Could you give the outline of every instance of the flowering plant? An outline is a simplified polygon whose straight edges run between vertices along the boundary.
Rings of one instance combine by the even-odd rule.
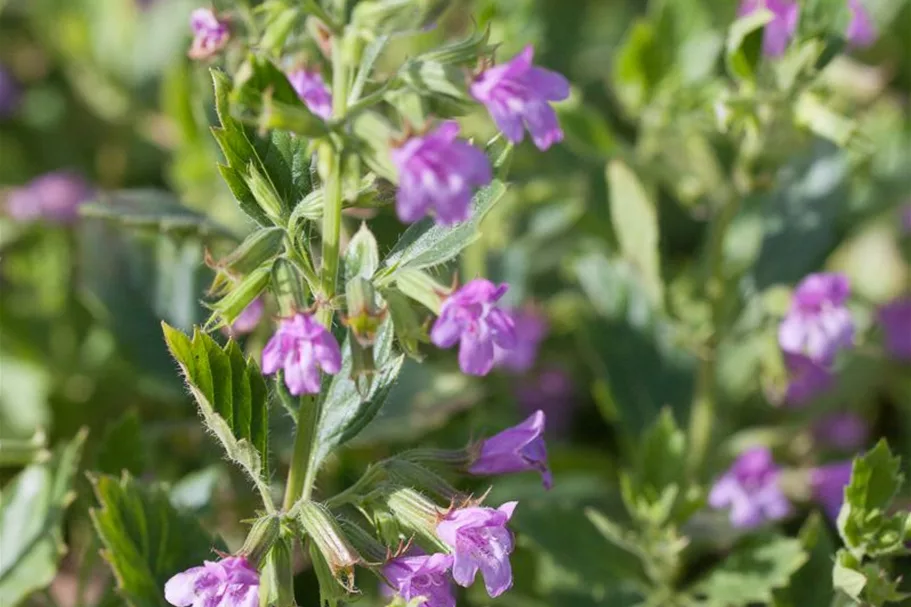
[[[911,441],[901,422],[910,417],[911,253],[906,102],[908,58],[896,51],[910,7],[863,0],[713,0],[552,3],[521,0],[222,0],[206,5],[181,1],[13,2],[0,20],[22,49],[0,53],[0,140],[21,159],[0,168],[5,180],[0,261],[0,364],[0,464],[11,471],[0,502],[0,603],[206,607],[538,605],[703,606],[901,604],[911,527],[900,461]]]

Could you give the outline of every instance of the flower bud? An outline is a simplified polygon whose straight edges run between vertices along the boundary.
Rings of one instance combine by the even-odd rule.
[[[392,480],[406,486],[419,487],[423,490],[435,495],[444,500],[451,502],[463,502],[467,500],[468,496],[460,492],[443,478],[429,469],[410,461],[394,458],[387,462],[385,466]]]
[[[346,296],[349,316],[345,319],[345,323],[362,346],[369,347],[374,343],[377,332],[385,316],[385,311],[376,305],[377,297],[373,286],[371,282],[360,277],[355,277],[346,284]]]
[[[354,566],[364,561],[350,544],[347,538],[342,532],[338,523],[322,505],[311,501],[305,501],[298,507],[298,519],[304,530],[310,537],[327,564],[332,575],[342,584],[347,586],[353,574]]]
[[[372,534],[360,526],[349,520],[340,518],[339,522],[341,529],[359,554],[363,555],[370,563],[380,563],[386,561],[389,555],[389,549],[378,541]]]
[[[450,0],[365,0],[358,3],[353,12],[352,22],[356,30],[373,37],[391,34],[420,30],[432,25],[450,4]]]
[[[488,44],[489,40],[489,28],[482,31],[477,31],[467,38],[453,42],[423,54],[418,58],[422,61],[431,61],[446,65],[468,64],[473,65],[477,63],[478,58],[489,55],[494,51],[494,47]]]
[[[251,163],[248,167],[247,175],[244,176],[244,180],[260,207],[272,221],[278,225],[284,224],[285,218],[285,208],[278,193],[276,191],[273,184]]]
[[[281,531],[281,524],[280,517],[274,514],[270,514],[256,520],[249,533],[240,552],[254,568],[259,568],[260,564],[270,552],[278,539]]]
[[[215,271],[216,275],[209,289],[210,294],[223,293],[226,287],[238,279],[249,274],[280,253],[284,231],[277,227],[258,229],[252,233],[232,252],[218,261],[213,260],[207,253],[205,263]]]
[[[293,607],[295,603],[293,590],[294,586],[293,554],[291,545],[288,540],[280,538],[273,546],[268,555],[260,580],[260,607]]]
[[[214,313],[207,323],[211,327],[232,324],[263,291],[268,287],[271,276],[271,264],[267,263],[254,271],[234,285],[227,294],[210,306]]]
[[[439,315],[442,305],[442,295],[446,293],[448,289],[439,284],[425,271],[402,268],[395,272],[396,285],[402,293],[425,306],[435,314]]]
[[[407,355],[416,360],[422,360],[422,356],[418,348],[419,342],[426,341],[425,332],[419,317],[409,300],[399,290],[384,290],[383,295],[394,327],[395,335],[399,345]]]
[[[468,79],[465,71],[457,66],[448,65],[433,61],[415,61],[408,64],[402,71],[402,79],[420,93],[426,96],[442,95],[462,101],[471,102],[472,98],[469,93],[468,86]]]
[[[423,539],[430,542],[438,547],[440,551],[448,551],[444,543],[442,544],[436,533],[436,527],[443,514],[441,510],[437,505],[422,494],[410,488],[396,487],[386,498],[386,505],[396,521],[403,527],[415,533]]]

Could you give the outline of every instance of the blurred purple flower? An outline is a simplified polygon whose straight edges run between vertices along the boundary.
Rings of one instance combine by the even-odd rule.
[[[496,306],[496,302],[504,295],[508,288],[507,284],[496,285],[488,280],[479,278],[468,282],[446,299],[430,333],[431,341],[440,348],[449,348],[460,341],[459,366],[465,374],[481,376],[485,375],[492,369],[494,362],[494,344],[504,348],[514,347],[515,333],[512,318],[505,312]]]
[[[911,360],[911,297],[905,297],[893,301],[881,307],[878,313],[878,318],[884,330],[885,348],[892,357],[903,360]]]
[[[250,333],[258,326],[263,314],[265,305],[262,297],[257,297],[246,307],[229,327],[225,327],[224,332],[230,337],[235,337]]]
[[[860,47],[865,47],[871,45],[876,39],[877,34],[869,15],[866,10],[861,0],[847,0],[851,14],[851,20],[846,31],[845,35],[848,42],[851,46]]]
[[[784,358],[786,366],[789,372],[789,381],[785,398],[785,402],[791,405],[804,405],[832,388],[836,382],[832,373],[825,367],[805,356],[797,354],[789,354],[785,353]]]
[[[714,509],[730,508],[730,520],[732,525],[739,528],[754,528],[766,521],[780,520],[791,513],[791,505],[778,485],[779,469],[774,463],[770,449],[763,447],[755,447],[742,453],[727,472],[715,483],[708,497],[708,504]]]
[[[417,603],[423,607],[456,607],[456,602],[448,575],[453,563],[453,556],[446,554],[434,554],[429,556],[425,555],[407,556],[391,560],[383,567],[383,574],[393,588],[384,587],[384,594],[391,595],[398,594],[407,602],[423,597],[424,601]]]
[[[242,557],[229,557],[216,562],[206,561],[203,566],[194,567],[176,575],[169,579],[165,586],[165,597],[168,602],[176,607],[259,607],[259,577],[255,568]]]
[[[227,22],[219,19],[211,9],[205,8],[198,8],[191,13],[190,22],[191,28],[194,38],[188,54],[191,59],[206,59],[217,53],[225,47],[230,37],[230,28]]]
[[[811,472],[810,482],[813,499],[819,503],[825,512],[833,521],[837,520],[844,498],[844,489],[850,482],[852,470],[852,461],[847,461],[814,468]]]
[[[58,223],[72,223],[78,218],[80,206],[94,196],[94,191],[80,175],[66,171],[56,171],[40,176],[23,186],[12,191],[8,197],[7,210],[10,216],[21,221],[28,221],[40,219]]]
[[[509,557],[514,548],[513,536],[506,526],[514,512],[517,502],[508,502],[495,509],[484,507],[470,507],[452,510],[437,524],[437,532],[441,540],[452,548],[454,553],[453,576],[456,583],[464,587],[470,587],[480,569],[488,593],[492,598],[502,594],[512,586],[512,572]]]
[[[902,232],[907,235],[911,235],[911,203],[902,209],[901,214],[901,226]]]
[[[396,198],[396,208],[399,218],[404,222],[414,222],[433,210],[438,224],[451,225],[469,219],[471,212],[471,200],[475,189],[489,184],[492,179],[492,171],[488,158],[484,153],[467,142],[457,139],[459,127],[455,121],[445,121],[435,130],[424,135],[412,137],[399,147],[392,149],[391,156],[399,177],[399,185]]]
[[[813,434],[818,442],[840,450],[849,451],[856,451],[863,447],[869,438],[870,430],[869,426],[863,418],[852,412],[831,413],[817,421],[813,428]]]
[[[266,345],[262,355],[262,372],[267,375],[275,374],[280,368],[284,370],[284,381],[290,393],[296,396],[303,394],[317,394],[320,390],[320,369],[329,374],[337,374],[341,367],[341,355],[339,346],[334,336],[313,317],[303,313],[298,313],[291,317],[281,319],[278,329]]]
[[[319,71],[300,68],[292,71],[287,74],[289,81],[297,94],[311,112],[327,121],[332,115],[332,95],[325,83]]]
[[[554,482],[547,463],[547,455],[544,434],[546,418],[542,411],[537,411],[523,422],[483,441],[478,455],[469,468],[471,474],[484,476],[515,473],[534,470],[541,474],[544,487],[549,490]]]
[[[16,111],[19,106],[21,97],[21,89],[12,74],[0,64],[0,119],[10,117]]]
[[[763,8],[771,12],[774,18],[765,26],[763,42],[763,53],[770,57],[777,57],[783,54],[795,33],[799,17],[800,9],[798,3],[792,0],[742,0],[738,13],[738,17],[743,17]]]
[[[523,378],[516,388],[516,394],[521,410],[530,414],[540,409],[545,413],[547,421],[547,434],[560,434],[565,432],[571,420],[572,399],[574,388],[572,380],[568,373],[559,368],[552,367]]]
[[[535,364],[540,344],[548,333],[548,325],[547,320],[540,312],[533,308],[528,307],[508,311],[514,323],[516,338],[515,346],[510,349],[495,347],[495,366],[520,374],[528,372]]]
[[[536,146],[541,150],[545,150],[555,143],[562,141],[564,134],[560,126],[555,112],[549,103],[566,99],[570,92],[570,85],[566,78],[559,73],[532,65],[534,50],[532,46],[526,46],[524,50],[508,62],[488,68],[476,77],[470,87],[471,95],[486,106],[497,126],[510,142],[519,143],[524,139],[524,128],[528,130]]]
[[[850,294],[850,285],[847,277],[839,273],[818,273],[808,275],[795,288],[789,312],[780,325],[778,336],[780,346],[785,353],[805,355],[821,365],[831,365],[839,349],[852,347],[854,336],[854,323],[845,304]]]

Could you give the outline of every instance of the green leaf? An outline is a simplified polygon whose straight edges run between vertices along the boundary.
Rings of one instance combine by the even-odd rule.
[[[763,37],[765,26],[774,19],[774,14],[765,8],[762,8],[740,18],[731,25],[726,42],[726,49],[725,58],[728,71],[733,78],[743,80],[751,80],[755,79],[756,68],[762,56]]]
[[[694,588],[694,593],[705,598],[706,606],[729,607],[747,607],[755,603],[768,604],[773,600],[773,591],[787,586],[792,574],[806,563],[807,555],[800,540],[771,535],[761,535],[747,538]]]
[[[479,226],[484,217],[506,192],[506,185],[499,181],[494,181],[488,186],[477,192],[472,202],[472,216],[466,221],[451,227],[441,226],[431,218],[425,218],[409,227],[384,260],[384,275],[393,275],[398,268],[420,269],[440,265],[454,258],[466,247],[479,237]]]
[[[867,578],[860,570],[860,565],[854,557],[847,550],[839,550],[836,556],[835,563],[832,572],[832,581],[834,588],[844,593],[853,599],[859,602],[864,589],[867,583]]]
[[[117,475],[124,471],[137,475],[141,474],[145,469],[146,459],[141,421],[135,409],[131,409],[110,424],[105,430],[96,459],[95,470],[105,473]]]
[[[348,101],[349,106],[353,104],[360,99],[366,85],[373,70],[375,64],[385,48],[389,38],[388,36],[378,36],[369,43],[362,53],[360,64],[350,90]]]
[[[178,236],[192,235],[205,240],[213,237],[234,240],[234,236],[225,228],[206,216],[181,205],[171,193],[150,189],[139,189],[135,190],[124,190],[101,194],[99,200],[80,207],[80,212],[83,216],[94,217],[114,222],[128,228],[158,232]]]
[[[74,498],[72,486],[78,467],[86,432],[81,431],[74,439],[58,448],[49,460],[28,466],[3,488],[0,502],[0,605],[11,607],[19,603],[32,593],[49,585],[56,576],[59,560],[66,551],[63,541],[62,524],[65,511]]]
[[[628,29],[626,37],[615,54],[613,59],[612,84],[615,94],[628,114],[635,116],[648,104],[670,67],[670,58],[663,45],[669,41],[662,39],[659,30],[660,22],[657,26],[645,18],[641,18],[633,23]]]
[[[808,554],[808,560],[793,576],[787,589],[775,594],[787,607],[831,607],[834,593],[830,574],[835,553],[835,543],[828,526],[819,512],[814,512],[803,525],[798,536]]]
[[[609,124],[602,114],[593,107],[580,101],[572,104],[557,104],[555,108],[559,118],[560,124],[566,134],[566,144],[576,153],[602,162],[616,152],[617,145],[615,136]]]
[[[177,360],[190,391],[196,400],[208,429],[219,439],[229,458],[242,467],[256,484],[267,508],[273,507],[266,479],[268,475],[268,397],[266,385],[257,364],[251,359],[245,360],[239,346],[232,339],[223,349],[210,337],[196,328],[192,340],[182,332],[162,323],[165,339],[173,356]]]
[[[658,216],[654,201],[631,169],[621,161],[615,160],[608,164],[607,173],[610,201],[610,213],[614,231],[619,242],[621,253],[638,270],[646,290],[655,305],[659,305],[663,297],[663,287],[660,264]]]
[[[90,511],[96,530],[104,546],[102,553],[114,572],[119,593],[131,607],[166,607],[163,590],[165,584],[170,577],[191,567],[202,565],[204,560],[213,558],[213,548],[221,548],[200,526],[195,517],[180,514],[170,503],[168,493],[159,486],[148,486],[126,474],[120,478],[104,475],[93,478],[95,493],[100,507]]]

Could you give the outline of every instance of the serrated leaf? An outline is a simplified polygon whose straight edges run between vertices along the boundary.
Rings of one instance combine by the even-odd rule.
[[[478,227],[484,217],[502,197],[506,191],[506,185],[499,181],[494,181],[488,186],[478,191],[472,200],[472,214],[469,220],[451,227],[441,226],[431,218],[426,218],[409,227],[384,260],[384,273],[393,274],[399,268],[421,269],[440,265],[454,258],[465,248],[479,237]]]
[[[232,339],[223,349],[210,337],[196,328],[192,339],[182,332],[162,323],[165,339],[172,354],[180,366],[188,387],[198,404],[207,428],[218,438],[229,458],[242,467],[256,484],[268,509],[272,506],[267,483],[264,479],[268,477],[268,395],[265,382],[256,363],[251,359],[244,360],[238,345]]]
[[[747,607],[755,603],[768,604],[773,601],[773,591],[787,586],[792,574],[806,562],[808,556],[799,540],[770,535],[748,537],[694,588],[694,594],[704,597],[705,605],[715,607]]]
[[[86,433],[82,431],[68,443],[59,447],[48,461],[31,465],[22,470],[0,493],[0,592],[0,606],[14,607],[32,593],[49,585],[56,575],[59,560],[66,551],[63,541],[62,524],[64,512],[73,498],[72,484],[77,471]]]
[[[853,599],[859,601],[862,593],[867,582],[866,576],[859,570],[859,564],[849,552],[845,550],[839,550],[836,556],[835,563],[832,572],[832,581],[834,588],[844,593]]]
[[[106,427],[96,459],[95,470],[110,474],[120,474],[123,470],[135,475],[142,474],[146,461],[141,422],[136,410],[131,409]]]
[[[127,474],[120,478],[102,475],[93,480],[96,497],[100,507],[90,511],[96,531],[104,546],[103,555],[112,569],[117,580],[118,592],[131,607],[167,607],[163,591],[166,581],[175,574],[214,558],[214,548],[221,548],[201,527],[195,518],[181,514],[171,505],[168,494],[162,487],[143,485]]]
[[[732,77],[743,80],[754,80],[756,68],[762,56],[764,27],[774,19],[774,14],[765,8],[761,8],[745,16],[740,18],[731,25],[726,42],[726,49],[725,58],[728,71]]]
[[[108,220],[132,229],[152,231],[171,235],[182,236],[191,235],[203,239],[215,237],[233,240],[234,236],[230,231],[205,215],[183,206],[170,193],[151,189],[135,189],[100,194],[98,200],[80,207],[80,215]]]
[[[623,256],[632,263],[639,273],[646,291],[655,305],[659,305],[663,297],[663,288],[660,265],[658,215],[654,201],[633,171],[621,161],[615,160],[608,164],[607,173],[610,201],[610,214],[615,233]]]

